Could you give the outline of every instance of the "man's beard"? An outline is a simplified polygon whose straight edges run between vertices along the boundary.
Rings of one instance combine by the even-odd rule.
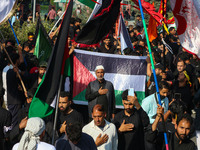
[[[67,107],[66,108],[62,110],[60,108],[60,111],[64,112],[68,112],[69,108],[69,106]],[[62,106],[62,108],[63,108],[63,107]]]
[[[132,113],[133,111],[133,109],[126,109],[124,110],[128,113]]]
[[[97,80],[103,80],[105,78],[103,77],[97,77]]]
[[[165,96],[162,96],[160,95],[161,100],[165,98]]]
[[[176,130],[176,134],[181,141],[187,140],[188,138],[189,137],[185,134],[179,134]]]
[[[44,74],[40,74],[38,75],[41,80]]]

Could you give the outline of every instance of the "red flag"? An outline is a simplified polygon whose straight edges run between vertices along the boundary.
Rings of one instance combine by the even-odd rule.
[[[157,38],[157,29],[156,20],[151,16],[150,16],[148,28],[148,32],[147,30],[148,34],[150,43],[151,42],[155,39]],[[152,5],[154,6],[154,1]]]
[[[142,7],[145,13],[147,13],[153,17],[159,24],[163,24],[161,23],[163,19],[163,18],[162,14],[161,14],[157,12],[155,12],[155,7],[151,4],[147,2],[146,2],[143,0],[141,0]],[[138,0],[131,0],[138,6],[139,6]],[[137,9],[139,9],[138,7]]]

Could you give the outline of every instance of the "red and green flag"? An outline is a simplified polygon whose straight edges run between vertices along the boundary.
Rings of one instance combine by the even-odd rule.
[[[68,4],[68,6],[63,19],[61,25],[57,40],[54,47],[49,60],[47,70],[34,96],[29,109],[29,118],[34,117],[39,117],[43,118],[53,113],[54,108],[56,103],[55,98],[57,94],[61,76],[63,65],[64,63],[65,65],[65,60],[69,57],[68,42],[67,44],[68,39],[67,39],[69,28],[70,21],[72,13],[73,5],[73,0],[69,0],[71,1]]]
[[[88,103],[85,98],[86,88],[90,82],[96,80],[95,69],[96,65],[103,65],[105,69],[105,73],[104,78],[112,83],[115,89],[115,93],[116,107],[122,108],[122,100],[121,95],[123,91],[130,88],[134,88],[138,98],[140,104],[145,97],[146,70],[146,57],[142,56],[137,56],[115,55],[102,53],[90,52],[82,50],[75,50],[73,58],[73,99],[74,103],[78,104],[87,105]]]

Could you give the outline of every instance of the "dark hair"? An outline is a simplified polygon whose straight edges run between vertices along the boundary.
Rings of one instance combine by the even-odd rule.
[[[185,60],[179,59],[181,60],[177,60],[176,66],[178,63],[179,62],[183,62],[184,64],[185,65],[186,65],[184,61]]]
[[[8,45],[6,44],[11,43],[12,46],[15,46],[15,41],[11,40],[6,40],[5,45]]]
[[[104,112],[105,112],[104,106],[100,104],[97,104],[93,107],[92,112],[93,112],[95,108],[97,111]]]
[[[191,116],[189,115],[191,114],[186,113],[182,113],[184,114],[179,115],[177,121],[176,120],[177,126],[181,120],[186,120],[191,123],[189,124],[192,125],[193,124],[193,120]]]
[[[81,24],[82,20],[80,18],[76,18],[75,20],[75,24],[76,22],[80,22]]]
[[[122,100],[127,100],[128,93],[128,89],[127,89],[122,93],[121,98],[122,96]]]
[[[17,64],[16,63],[19,58],[19,54],[15,53],[12,53],[10,56],[10,57],[13,62],[13,64]]]
[[[152,39],[152,43],[156,46],[158,46],[158,39],[154,39],[153,41]]]
[[[137,30],[139,33],[141,31],[141,27],[140,26],[136,26],[133,30]]]
[[[192,58],[192,54],[186,53],[188,52],[185,52],[181,53],[178,57],[185,62],[186,60],[190,60]]]
[[[170,27],[169,30],[169,32],[173,30],[174,29],[176,29],[174,27]]]
[[[70,20],[70,24],[74,24],[75,20],[76,19],[72,17]]]
[[[179,115],[184,113],[187,109],[187,107],[185,103],[179,100],[175,100],[169,107],[169,110],[173,113],[172,116],[174,119],[176,114],[178,117]]]
[[[17,53],[16,52],[15,48],[11,46],[8,46],[5,48],[10,55],[13,53]],[[3,53],[5,53],[4,51]],[[6,56],[7,56],[7,55],[6,54]]]
[[[31,31],[30,33],[29,31],[28,36],[33,35],[34,37],[34,35]]]
[[[169,84],[165,81],[160,81],[158,84],[159,89],[161,89],[166,88],[164,89],[169,89]]]
[[[68,97],[68,100],[71,101],[72,100],[70,92],[62,91],[60,93],[60,97],[65,98],[63,97]]]
[[[156,63],[160,63],[161,62],[161,58],[160,54],[156,51],[154,51],[154,55],[155,61]]]
[[[66,127],[66,131],[68,138],[72,143],[77,142],[80,140],[82,133],[82,128],[80,123],[76,122],[75,123],[71,124],[73,123],[67,125]]]

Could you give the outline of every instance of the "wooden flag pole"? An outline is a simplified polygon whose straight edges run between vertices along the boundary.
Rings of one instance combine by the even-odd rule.
[[[21,83],[22,87],[24,91],[25,97],[27,98],[28,97],[27,94],[27,90],[21,77],[19,73],[19,70],[17,69],[16,73]],[[15,65],[13,63],[13,62],[10,57],[7,51],[4,46],[0,43],[0,46],[4,48],[3,49],[7,56],[10,62],[14,69]]]

